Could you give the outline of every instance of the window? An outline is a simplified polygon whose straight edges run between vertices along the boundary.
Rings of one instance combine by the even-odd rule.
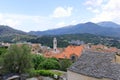
[[[74,53],[72,56],[71,54],[71,59],[72,61],[76,61],[77,59],[77,57]]]

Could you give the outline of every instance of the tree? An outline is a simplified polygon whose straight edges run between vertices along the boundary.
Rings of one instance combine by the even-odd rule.
[[[59,69],[60,67],[60,66],[59,62],[53,59],[47,59],[41,63],[38,68],[39,69]]]
[[[63,59],[59,61],[60,63],[60,70],[65,71],[67,71],[67,68],[70,67],[71,63],[72,65],[72,61],[68,59]]]
[[[5,47],[0,47],[0,55],[1,55],[7,52],[7,48]]]
[[[16,45],[12,45],[12,47],[11,45],[7,52],[4,56],[3,58],[4,64],[3,66],[4,68],[7,72],[16,73],[24,73],[28,71],[32,68],[32,64],[31,61],[32,63],[31,59],[32,60],[30,52],[31,50],[29,46],[25,45],[20,46]]]
[[[3,53],[4,55],[7,51],[7,48],[5,47],[0,47],[0,67],[2,67],[3,63]]]
[[[40,55],[38,55],[34,54],[33,56],[32,54],[32,61],[34,65],[34,69],[36,70],[41,62],[43,62],[46,58]]]

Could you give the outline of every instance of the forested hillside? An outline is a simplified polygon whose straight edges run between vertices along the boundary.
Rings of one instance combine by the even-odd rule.
[[[28,33],[18,30],[14,29],[8,26],[0,25],[0,41],[7,42],[11,42],[22,41],[26,41],[26,40],[34,38],[35,36],[27,34]]]
[[[90,34],[85,33],[83,34],[68,34],[64,35],[52,36],[43,36],[36,39],[27,40],[30,42],[35,43],[42,43],[40,44],[52,47],[53,42],[53,38],[56,37],[58,41],[58,47],[66,47],[66,46],[70,44],[68,43],[72,40],[77,40],[84,41],[86,43],[99,44],[103,44],[108,46],[112,46],[115,47],[120,48],[120,39],[118,38],[108,37],[102,36],[98,36]]]

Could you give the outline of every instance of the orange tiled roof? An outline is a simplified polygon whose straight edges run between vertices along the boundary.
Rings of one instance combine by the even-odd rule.
[[[50,57],[61,58],[65,58],[70,59],[71,55],[76,55],[78,58],[80,56],[83,50],[83,46],[67,46],[69,47],[65,48],[63,52],[59,53],[47,52],[45,53],[45,57]]]

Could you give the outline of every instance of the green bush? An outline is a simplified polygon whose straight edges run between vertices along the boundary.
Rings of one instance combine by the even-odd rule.
[[[60,65],[60,70],[65,71],[67,71],[67,67],[68,68],[71,66],[72,62],[71,60],[67,59],[63,59],[59,61]]]
[[[0,55],[1,55],[7,52],[7,48],[5,47],[0,47]]]
[[[49,70],[32,70],[30,73],[30,75],[31,77],[36,76],[41,76],[39,75],[44,76],[54,77],[55,74],[59,76],[63,73],[57,72],[56,72]]]
[[[45,60],[46,58],[40,55],[38,55],[34,54],[33,56],[32,54],[32,61],[34,65],[34,68],[35,70],[38,69],[39,64]]]
[[[59,69],[60,67],[60,66],[59,62],[53,59],[49,59],[51,58],[47,59],[44,61],[39,65],[38,69]]]

